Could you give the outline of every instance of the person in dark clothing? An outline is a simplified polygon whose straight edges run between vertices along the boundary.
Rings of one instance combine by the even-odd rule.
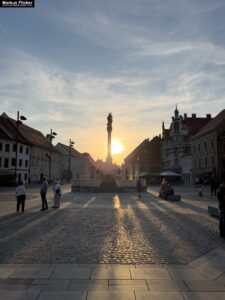
[[[225,238],[225,183],[222,183],[217,191],[217,195],[219,204],[219,208],[220,216],[219,225],[220,237]]]
[[[26,195],[25,188],[23,181],[20,181],[18,186],[16,190],[17,202],[17,212],[18,212],[20,208],[20,204],[22,207],[22,212],[24,212],[25,204]]]
[[[137,185],[138,197],[141,197],[142,189],[142,185],[140,177],[137,182]]]
[[[42,179],[42,183],[40,191],[42,202],[42,209],[41,209],[42,211],[46,209],[48,209],[48,205],[46,197],[47,192],[48,188],[48,183],[45,176],[43,176]]]
[[[210,183],[211,196],[213,196],[213,193],[216,197],[216,190],[218,187],[218,185],[215,179],[212,179]]]

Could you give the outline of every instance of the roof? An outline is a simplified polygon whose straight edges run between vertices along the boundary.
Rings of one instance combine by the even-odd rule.
[[[182,121],[182,125],[183,124],[188,127],[189,136],[192,136],[196,134],[208,123],[214,119],[206,118],[191,118],[188,117]]]
[[[7,135],[7,131],[4,129],[5,128],[0,125],[0,138],[4,140],[12,140],[12,135],[11,137],[8,133]]]
[[[83,155],[75,149],[72,147],[71,146],[71,155],[75,157],[83,157]],[[57,144],[60,145],[63,149],[64,147],[64,150],[68,151],[69,154],[70,149],[69,149],[70,147],[67,145],[60,143]]]
[[[211,122],[207,122],[209,123],[203,127],[195,136],[195,137],[198,136],[205,134],[211,131],[216,129],[222,122],[225,122],[225,109],[223,110],[214,118],[209,121]]]
[[[30,144],[41,147],[42,148],[49,149],[50,146],[49,141],[41,132],[22,123],[22,124],[19,125],[19,142],[24,142],[22,143]],[[13,136],[15,140],[16,136],[16,120],[13,119],[8,116],[6,115],[8,114],[3,113],[0,117],[0,124],[2,124],[1,121],[2,119],[3,125],[6,129],[11,128],[12,128],[14,134]],[[57,152],[58,152],[53,144],[52,147],[52,151]],[[7,128],[4,126],[8,126],[8,128]]]
[[[16,121],[10,118],[5,114],[2,114],[0,117],[0,125],[11,135],[13,139],[20,143],[27,144],[29,145],[30,144],[29,140],[25,138],[23,134],[18,130],[16,128]],[[20,124],[19,128],[21,126]],[[14,122],[11,121],[13,120]]]
[[[134,149],[124,160],[125,161],[131,159],[132,159],[133,156],[145,146],[149,143],[149,139],[146,139]]]

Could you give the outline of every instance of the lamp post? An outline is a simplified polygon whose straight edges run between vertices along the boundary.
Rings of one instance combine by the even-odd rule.
[[[52,131],[52,130],[51,128],[50,134],[47,135],[48,139],[49,137],[50,143],[50,150],[49,165],[49,183],[51,183],[51,161],[52,145],[52,139],[55,138],[56,134],[57,136],[57,133]]]
[[[14,173],[16,178],[17,168],[17,163],[18,151],[17,147],[18,149],[18,137],[19,125],[22,124],[22,119],[23,121],[27,120],[25,116],[20,116],[20,114],[18,110],[17,113],[16,128],[16,132],[15,145],[16,149],[14,150],[16,150],[15,157],[15,164]]]
[[[71,178],[71,149],[75,143],[70,139],[69,142],[69,164],[68,168],[69,166],[68,171],[68,182],[70,182]]]

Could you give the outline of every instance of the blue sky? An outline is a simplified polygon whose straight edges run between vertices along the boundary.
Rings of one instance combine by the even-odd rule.
[[[126,149],[121,155],[115,155],[114,160],[119,162],[142,141],[160,133],[162,120],[169,125],[176,103],[181,114],[197,113],[200,117],[210,112],[213,116],[225,107],[225,1],[209,0],[122,0],[88,0],[64,1],[36,0],[36,8],[0,8],[0,96],[1,110],[15,118],[17,110],[28,117],[27,124],[40,130],[46,135],[52,127],[58,134],[56,141],[67,143],[71,137],[75,142],[77,150],[90,153],[95,158],[105,158],[106,137],[106,117],[110,111],[114,115],[113,136],[119,138]]]

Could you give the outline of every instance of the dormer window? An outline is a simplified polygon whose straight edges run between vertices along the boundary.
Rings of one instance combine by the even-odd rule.
[[[174,125],[174,132],[179,132],[179,122],[175,122]]]

